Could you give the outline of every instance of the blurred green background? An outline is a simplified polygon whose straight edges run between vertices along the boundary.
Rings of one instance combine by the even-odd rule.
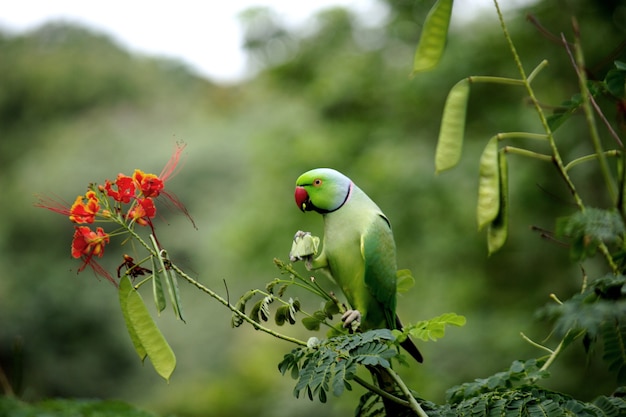
[[[550,324],[537,321],[534,314],[552,292],[567,297],[581,287],[580,267],[569,262],[567,249],[541,239],[529,226],[553,229],[555,217],[573,212],[567,193],[549,164],[510,157],[511,235],[503,251],[488,259],[484,234],[476,231],[475,212],[478,158],[488,138],[501,131],[542,131],[520,88],[485,85],[472,86],[464,157],[457,169],[435,176],[433,158],[443,104],[450,87],[468,75],[518,76],[493,10],[471,23],[452,28],[445,57],[438,70],[409,79],[412,58],[430,1],[386,0],[390,18],[380,27],[365,26],[343,8],[320,12],[314,30],[287,29],[269,9],[251,9],[242,16],[249,56],[260,72],[253,79],[226,87],[195,76],[183,63],[131,54],[103,35],[82,27],[53,22],[23,35],[0,34],[0,366],[26,401],[52,397],[121,399],[166,416],[278,416],[351,415],[363,391],[358,388],[324,404],[292,397],[293,381],[280,375],[276,365],[293,346],[246,327],[231,329],[229,311],[188,284],[180,283],[187,323],[179,323],[168,309],[156,320],[178,356],[178,366],[169,384],[159,378],[149,364],[140,365],[127,335],[114,287],[87,271],[77,275],[78,262],[70,258],[71,224],[64,217],[33,207],[37,192],[71,201],[89,184],[139,169],[158,174],[180,140],[187,144],[182,170],[166,186],[188,207],[198,231],[178,212],[161,206],[157,223],[158,235],[174,261],[204,284],[225,296],[225,281],[232,300],[252,288],[261,288],[278,274],[272,258],[286,259],[294,232],[300,229],[322,234],[322,218],[298,212],[293,200],[294,181],[301,172],[324,165],[345,172],[380,205],[394,225],[400,268],[409,268],[417,280],[415,287],[399,299],[399,315],[409,323],[451,311],[467,316],[467,326],[451,329],[442,341],[419,344],[426,359],[423,365],[398,370],[412,388],[431,401],[443,402],[446,388],[505,369],[513,361],[543,354],[522,340],[520,331],[539,341],[550,334]],[[550,64],[533,83],[542,104],[557,105],[577,92],[577,80],[565,52],[525,19],[530,12],[552,33],[571,35],[571,16],[578,18],[590,76],[602,79],[616,57],[606,59],[626,35],[626,8],[622,1],[546,0],[505,18],[528,72],[545,58]],[[585,358],[582,346],[575,346],[554,367],[546,386],[585,399],[610,393],[615,384],[598,355]],[[581,116],[557,131],[567,159],[590,151]],[[575,177],[588,204],[600,207],[604,202],[593,170],[582,168]],[[122,253],[138,253],[130,246],[111,245],[101,265],[114,272]],[[310,336],[300,326],[280,329],[303,338]],[[584,265],[592,278],[603,270],[590,262]],[[602,103],[613,121],[613,103]]]

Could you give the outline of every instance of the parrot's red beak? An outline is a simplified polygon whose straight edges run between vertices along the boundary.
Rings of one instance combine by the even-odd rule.
[[[307,208],[307,206],[309,203],[309,196],[307,192],[303,187],[297,186],[295,190],[295,200],[298,207],[298,208],[304,212]]]

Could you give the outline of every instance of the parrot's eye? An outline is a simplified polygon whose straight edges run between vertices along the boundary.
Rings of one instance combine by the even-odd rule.
[[[322,180],[320,179],[316,179],[313,181],[313,185],[317,187],[321,186],[322,184]]]

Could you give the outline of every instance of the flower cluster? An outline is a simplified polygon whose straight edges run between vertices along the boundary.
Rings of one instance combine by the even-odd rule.
[[[159,176],[135,169],[131,177],[120,173],[114,181],[107,179],[103,185],[91,184],[84,195],[78,195],[71,206],[49,198],[41,198],[36,205],[67,216],[76,226],[71,245],[71,256],[84,262],[78,270],[79,273],[89,265],[97,275],[103,276],[116,285],[116,281],[94,260],[103,256],[105,247],[113,235],[128,233],[137,225],[150,227],[153,235],[154,231],[152,220],[156,214],[155,199],[163,195],[191,219],[183,205],[171,194],[164,191],[165,182],[175,173],[184,145],[178,145],[174,154]],[[119,226],[116,232],[108,233],[100,226],[93,230],[89,225],[96,222],[113,222]]]

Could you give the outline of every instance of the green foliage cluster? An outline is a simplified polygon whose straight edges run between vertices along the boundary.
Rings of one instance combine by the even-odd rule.
[[[389,330],[384,329],[365,332],[360,334],[339,336],[321,341],[310,341],[308,348],[298,348],[287,354],[278,366],[280,371],[283,375],[289,373],[297,382],[293,392],[297,399],[303,390],[311,401],[316,397],[322,402],[327,402],[327,392],[331,392],[336,396],[340,396],[345,389],[352,390],[349,381],[355,378],[358,364],[366,366],[381,366],[385,368],[391,368],[390,360],[397,355],[397,350],[391,342],[394,338]]]

